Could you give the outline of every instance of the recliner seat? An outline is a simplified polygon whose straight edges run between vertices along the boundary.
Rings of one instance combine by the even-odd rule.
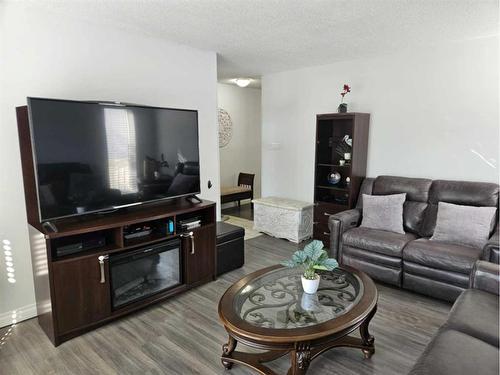
[[[357,268],[366,269],[370,268],[370,273],[378,274],[386,282],[401,286],[402,266],[402,256],[403,248],[411,241],[417,238],[416,235],[410,233],[402,234],[394,233],[373,229],[357,227],[345,232],[343,236],[343,246],[342,259],[343,263]],[[381,273],[380,267],[385,268],[385,272]],[[371,264],[376,266],[369,266]]]

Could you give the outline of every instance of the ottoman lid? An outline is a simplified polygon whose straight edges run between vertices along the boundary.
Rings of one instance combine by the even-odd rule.
[[[229,241],[235,239],[244,237],[245,233],[245,228],[237,226],[220,221],[216,224],[216,242],[217,244]]]
[[[258,204],[275,207],[280,208],[297,211],[300,211],[306,208],[312,207],[314,204],[312,203],[301,201],[286,198],[272,197],[267,197],[265,198],[255,199],[252,201],[254,204]]]

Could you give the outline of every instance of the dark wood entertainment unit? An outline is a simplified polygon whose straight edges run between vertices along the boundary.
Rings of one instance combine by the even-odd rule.
[[[216,261],[216,204],[209,201],[193,203],[183,198],[133,207],[102,215],[96,214],[87,215],[82,218],[61,219],[56,222],[57,232],[41,224],[39,218],[27,107],[17,107],[17,116],[26,204],[29,227],[33,274],[39,324],[55,346],[117,318],[215,279]],[[179,282],[169,288],[117,307],[113,307],[110,258],[120,254],[147,253],[159,245],[173,243],[178,244]],[[80,242],[91,234],[103,240],[90,249],[60,256],[57,251],[63,244]],[[146,236],[125,240],[124,230],[127,226],[141,223],[150,224],[156,229]],[[179,232],[177,222],[193,218],[201,219],[201,226],[187,231]],[[168,221],[173,221],[173,232],[169,233],[167,229]]]

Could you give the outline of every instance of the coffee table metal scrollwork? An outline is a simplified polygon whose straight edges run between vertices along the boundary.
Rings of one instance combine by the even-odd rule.
[[[229,336],[228,342],[223,345],[221,361],[225,368],[230,369],[234,363],[243,364],[252,368],[262,374],[276,374],[264,364],[291,353],[291,365],[288,375],[305,374],[311,361],[325,351],[337,347],[349,347],[361,349],[366,359],[370,358],[375,350],[373,336],[369,334],[368,326],[377,309],[378,294],[374,283],[365,273],[344,266],[331,272],[321,272],[321,282],[317,293],[313,295],[303,293],[300,280],[301,272],[297,269],[290,269],[277,265],[260,270],[246,276],[231,286],[222,297],[219,303],[219,316]],[[257,349],[266,350],[262,353],[246,353],[235,350],[238,342]],[[359,328],[361,338],[348,335]]]

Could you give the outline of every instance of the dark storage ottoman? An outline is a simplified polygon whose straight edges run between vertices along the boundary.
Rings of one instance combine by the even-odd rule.
[[[233,225],[223,222],[217,222],[217,231],[216,240],[217,246],[217,276],[243,266],[244,262],[244,238],[245,232],[244,228]]]

